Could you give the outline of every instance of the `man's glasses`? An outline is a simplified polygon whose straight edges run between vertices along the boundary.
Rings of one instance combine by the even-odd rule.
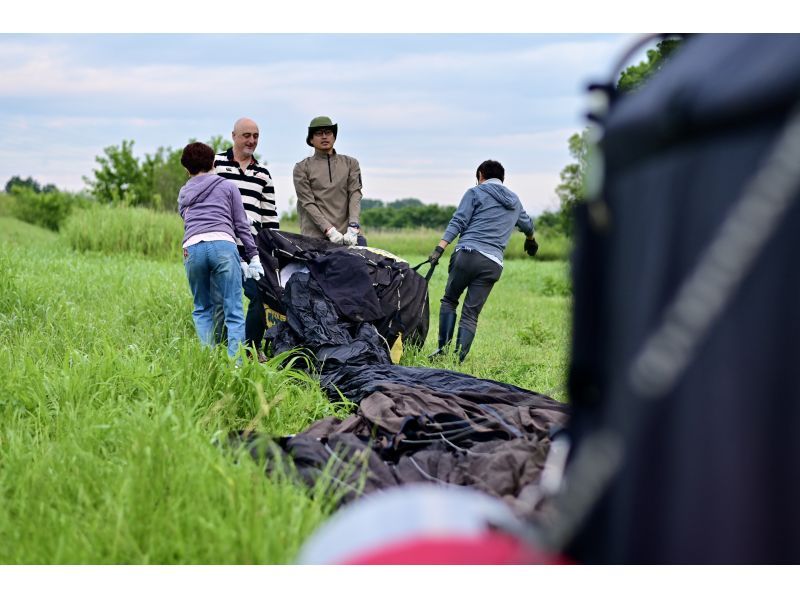
[[[324,129],[322,130],[318,130],[314,131],[313,135],[316,137],[321,137],[330,135],[331,136],[333,135],[333,131],[330,129]]]

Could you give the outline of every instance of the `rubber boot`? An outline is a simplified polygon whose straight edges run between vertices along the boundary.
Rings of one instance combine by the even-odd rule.
[[[441,356],[446,352],[447,347],[451,341],[454,333],[457,316],[455,312],[440,312],[439,325],[438,350],[429,356],[430,359]]]
[[[459,354],[459,362],[463,362],[469,352],[475,336],[475,331],[471,331],[463,327],[459,327],[457,336],[456,347]]]

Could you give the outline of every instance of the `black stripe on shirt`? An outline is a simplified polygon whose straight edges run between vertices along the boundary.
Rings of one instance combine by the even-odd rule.
[[[265,192],[269,192],[266,189],[272,189],[272,184],[271,179],[266,179],[259,177],[247,175],[240,172],[232,173],[234,172],[217,172],[218,175],[228,180],[245,182],[246,183],[258,185],[263,188],[266,188]]]
[[[245,211],[256,214],[260,216],[278,216],[276,209],[268,207],[264,208],[257,206],[246,205],[245,206]]]
[[[274,204],[274,199],[269,197],[264,197],[265,193],[250,189],[244,188],[239,188],[240,193],[243,197],[245,196],[254,198],[264,202],[273,202]],[[270,195],[274,195],[273,191]]]

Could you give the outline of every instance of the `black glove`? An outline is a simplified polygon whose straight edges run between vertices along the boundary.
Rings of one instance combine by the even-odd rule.
[[[428,259],[429,263],[433,266],[437,264],[440,258],[444,251],[442,247],[437,245],[433,251],[430,255]]]
[[[535,239],[536,238],[530,237],[532,238],[526,238],[524,245],[524,249],[529,256],[534,257],[538,250],[538,244]]]

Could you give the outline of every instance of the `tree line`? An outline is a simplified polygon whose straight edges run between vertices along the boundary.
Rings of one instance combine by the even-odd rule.
[[[361,224],[366,227],[376,229],[433,228],[444,228],[449,222],[457,207],[450,205],[427,204],[416,198],[403,198],[388,202],[379,199],[369,198],[362,198],[361,205]],[[295,221],[297,217],[296,211],[283,216],[282,220]]]

